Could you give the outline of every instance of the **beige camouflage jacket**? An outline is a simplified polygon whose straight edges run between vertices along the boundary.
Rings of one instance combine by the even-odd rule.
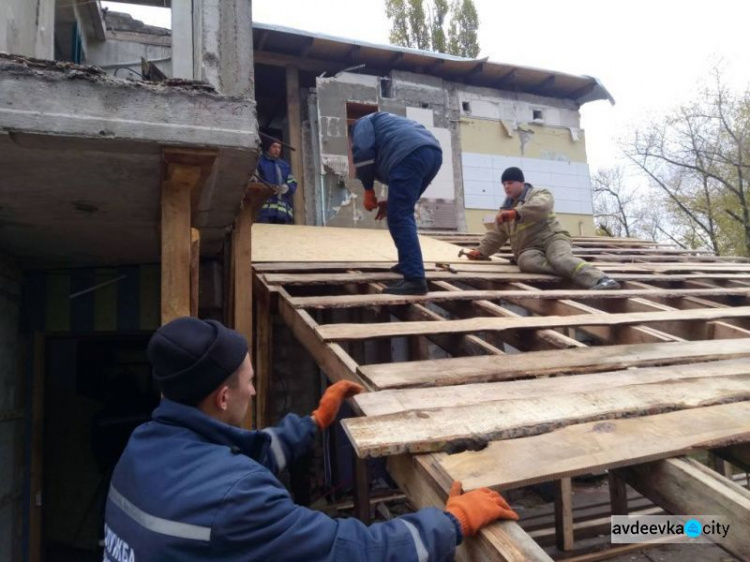
[[[518,201],[513,207],[518,213],[518,220],[500,225],[495,223],[492,230],[486,233],[478,248],[484,257],[488,257],[499,251],[503,244],[510,240],[512,252],[516,259],[525,250],[535,248],[544,250],[545,244],[554,237],[570,237],[569,233],[563,229],[554,212],[554,198],[550,191],[533,187],[527,194],[525,202]]]

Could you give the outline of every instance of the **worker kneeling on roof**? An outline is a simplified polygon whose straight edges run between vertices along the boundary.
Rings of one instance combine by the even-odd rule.
[[[585,261],[573,256],[569,233],[563,229],[554,212],[554,199],[551,191],[537,188],[526,182],[522,170],[516,167],[509,167],[502,174],[501,181],[507,196],[496,217],[493,229],[486,233],[478,248],[470,250],[465,254],[472,260],[487,260],[509,240],[518,267],[524,272],[557,275],[570,279],[578,285],[595,290],[619,289],[619,283]]]
[[[164,397],[149,422],[135,430],[114,471],[105,511],[105,560],[148,562],[211,560],[215,561],[286,560],[314,561],[453,560],[456,544],[496,519],[518,519],[500,494],[485,488],[463,494],[455,481],[445,511],[429,508],[382,523],[367,526],[355,519],[335,519],[295,504],[275,475],[292,461],[311,450],[316,432],[332,424],[343,401],[363,389],[350,381],[339,381],[326,390],[317,409],[309,416],[286,415],[278,426],[256,432],[239,428],[254,394],[253,371],[244,337],[216,322],[184,317],[158,328],[148,344],[148,357]]]

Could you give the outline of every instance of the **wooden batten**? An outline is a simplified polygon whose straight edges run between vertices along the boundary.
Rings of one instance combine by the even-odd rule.
[[[305,200],[302,143],[301,114],[299,88],[299,69],[295,66],[286,66],[286,86],[287,114],[289,137],[289,142],[296,150],[291,151],[290,162],[292,173],[297,181],[297,189],[294,196],[294,216],[295,224],[302,225],[306,224],[305,215]]]
[[[636,465],[616,470],[616,474],[623,479],[636,490],[670,513],[677,514],[703,514],[721,517],[725,522],[731,525],[730,532],[716,543],[742,560],[750,560],[750,537],[746,531],[750,526],[750,491],[742,487],[690,458],[676,458],[663,460],[641,465]]]

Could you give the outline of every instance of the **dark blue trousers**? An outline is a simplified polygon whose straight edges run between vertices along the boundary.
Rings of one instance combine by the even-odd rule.
[[[425,279],[425,274],[423,260],[418,238],[415,217],[415,207],[418,200],[437,174],[442,164],[442,151],[434,147],[420,147],[407,156],[404,160],[390,171],[388,196],[387,217],[389,231],[397,248],[399,264],[405,279]]]

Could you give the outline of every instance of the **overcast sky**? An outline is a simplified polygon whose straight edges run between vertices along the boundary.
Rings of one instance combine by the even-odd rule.
[[[750,18],[750,3],[746,0],[525,0],[518,2],[499,0],[474,0],[480,17],[480,57],[488,56],[493,61],[597,77],[618,102],[614,107],[603,101],[586,104],[582,109],[583,127],[586,132],[588,160],[592,171],[617,164],[619,158],[618,139],[627,138],[635,127],[652,115],[658,115],[692,96],[715,63],[720,62],[734,87],[743,90],[750,84],[750,50],[747,31]],[[388,43],[389,23],[384,14],[384,0],[252,0],[255,21],[378,43]],[[154,25],[169,26],[169,11],[132,6],[129,10],[136,17]],[[123,4],[102,3],[123,11]]]

